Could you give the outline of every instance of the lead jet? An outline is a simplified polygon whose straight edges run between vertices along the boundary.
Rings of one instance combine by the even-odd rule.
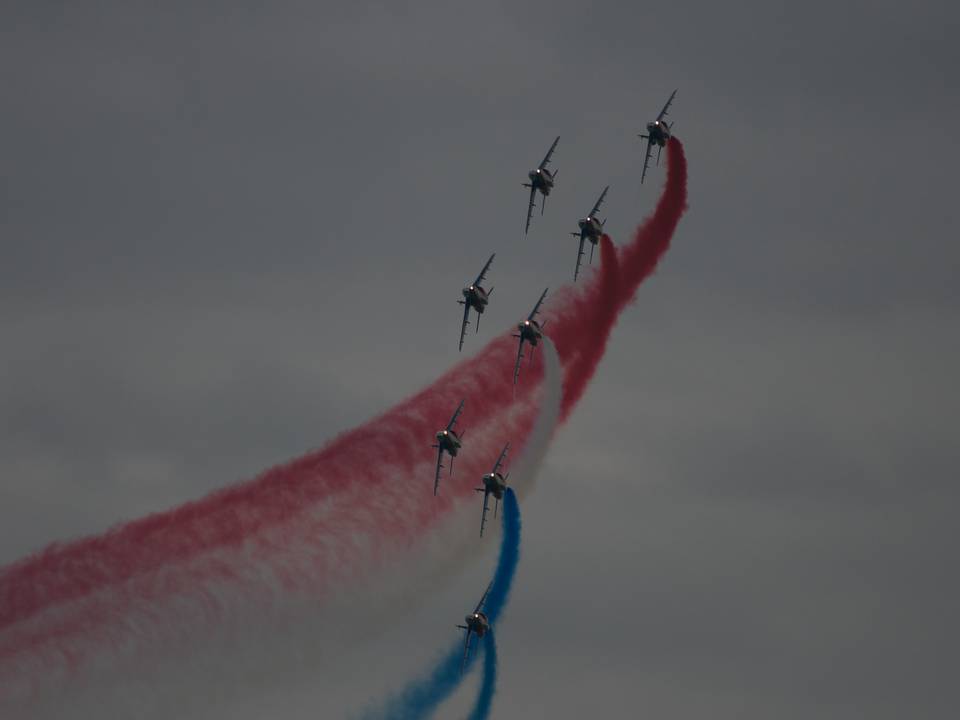
[[[509,441],[504,447],[491,472],[482,477],[483,487],[474,489],[477,492],[483,492],[484,496],[480,532],[482,538],[485,525],[486,517],[488,510],[488,501],[491,494],[495,497],[495,506],[494,517],[496,517],[500,500],[502,499],[507,486],[507,480],[509,473],[503,475],[500,471],[504,459],[510,447]]]
[[[602,235],[605,220],[600,221],[596,216],[610,186],[606,186],[592,209],[585,218],[578,221],[580,231],[570,233],[575,237],[579,237],[579,247],[574,276],[576,282],[584,250],[585,239],[591,242],[590,261],[591,265],[594,250]]]
[[[470,323],[468,319],[470,309],[474,308],[477,314],[476,325],[476,331],[479,331],[479,319],[489,301],[489,297],[493,290],[486,291],[481,284],[495,256],[495,252],[490,257],[473,283],[462,290],[464,299],[456,301],[464,307],[464,312],[459,343],[459,349],[462,351],[466,326]]]
[[[535,318],[544,299],[549,289],[545,289],[531,312],[523,322],[518,324],[519,334],[512,335],[519,339],[518,353],[515,366],[513,381],[516,384],[523,355],[523,346],[524,342],[528,342],[531,346],[531,360],[533,355],[533,350],[537,345],[542,337],[544,322],[542,326]]]
[[[673,100],[677,90],[674,90],[670,97],[655,121],[648,123],[646,127],[647,131],[647,135],[641,134],[637,136],[648,140],[641,181],[642,184],[652,155],[652,146],[658,145],[657,165],[659,165],[661,151],[671,136],[671,131],[672,123],[666,123],[663,118],[668,114],[668,109]]]
[[[457,627],[466,631],[464,651],[461,666],[461,674],[463,673],[470,650],[470,643],[471,637],[474,633],[478,638],[482,638],[490,629],[489,621],[487,615],[481,611],[492,585],[492,580],[473,612],[465,617],[466,625],[458,625]]]
[[[463,432],[457,433],[453,428],[464,405],[464,400],[462,400],[448,423],[445,429],[437,432],[436,437],[437,443],[431,446],[438,449],[438,455],[435,478],[434,495],[437,496],[441,469],[443,468],[442,461],[443,453],[446,452],[450,455],[450,475],[452,475],[453,467],[453,459],[457,454],[462,445]]]
[[[557,136],[540,165],[535,170],[531,170],[528,174],[530,182],[522,185],[531,189],[526,220],[525,235],[528,232],[537,191],[539,190],[543,196],[543,201],[541,209],[541,215],[545,208],[545,200],[553,187],[557,173],[550,171],[546,168],[559,141],[559,136]]]

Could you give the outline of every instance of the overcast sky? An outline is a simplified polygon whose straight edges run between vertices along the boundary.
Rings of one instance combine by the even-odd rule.
[[[690,161],[690,209],[662,266],[621,319],[593,384],[552,448],[538,490],[525,504],[525,549],[512,603],[498,635],[503,673],[494,714],[503,717],[946,718],[957,713],[957,456],[960,304],[956,168],[960,165],[959,10],[948,2],[458,3],[414,3],[6,3],[0,21],[0,561],[193,498],[315,447],[421,387],[457,359],[458,294],[493,250],[495,296],[469,351],[525,312],[542,287],[571,279],[577,244],[568,234],[608,183],[607,230],[621,242],[654,203],[665,171],[654,167],[640,186],[641,130],[676,86],[672,115]],[[525,175],[559,133],[557,189],[524,238]]]

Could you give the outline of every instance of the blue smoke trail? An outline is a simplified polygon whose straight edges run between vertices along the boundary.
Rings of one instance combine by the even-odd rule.
[[[383,718],[413,720],[429,717],[457,688],[476,660],[478,654],[473,652],[469,655],[462,675],[460,666],[463,652],[463,642],[460,638],[444,655],[427,675],[412,681],[396,696],[387,701],[386,706],[377,712],[365,714],[366,719]],[[503,502],[503,537],[493,581],[484,608],[492,627],[505,608],[519,559],[521,520],[518,502],[512,489],[507,487]],[[486,635],[484,676],[478,701],[469,718],[486,718],[490,710],[496,682],[496,649],[492,630]]]
[[[493,629],[485,637],[484,662],[484,673],[479,693],[474,708],[468,716],[468,720],[486,720],[489,716],[496,687],[497,673],[497,655],[496,644]]]

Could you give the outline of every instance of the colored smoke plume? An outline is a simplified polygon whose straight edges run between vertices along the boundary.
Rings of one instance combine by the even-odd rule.
[[[462,361],[428,387],[374,419],[333,439],[323,448],[193,502],[116,527],[103,534],[51,546],[0,570],[0,696],[29,689],[52,669],[69,673],[104,648],[121,656],[168,641],[156,618],[176,614],[186,638],[192,629],[213,626],[240,602],[246,607],[288,602],[290,597],[307,597],[319,602],[353,580],[392,566],[398,552],[412,549],[473,495],[473,487],[503,443],[510,439],[514,452],[523,451],[538,413],[544,369],[543,352],[525,366],[516,395],[511,381],[516,342],[506,333],[495,338],[474,357]],[[616,251],[609,237],[601,239],[601,267],[583,285],[559,293],[549,305],[550,334],[556,344],[563,373],[562,418],[568,417],[593,376],[619,312],[632,300],[641,281],[652,272],[663,255],[686,205],[686,161],[679,140],[669,141],[667,182],[653,214],[637,229],[630,243]],[[465,400],[464,419],[471,429],[452,478],[443,477],[440,496],[427,503],[413,488],[430,489],[435,455],[429,444],[461,398]]]
[[[396,696],[388,700],[382,709],[366,714],[366,720],[401,718],[411,720],[428,717],[457,689],[475,662],[478,649],[476,638],[461,674],[464,641],[459,637],[431,669],[421,677],[413,680]],[[498,562],[484,608],[491,626],[491,636],[507,604],[519,561],[521,533],[521,520],[518,500],[512,489],[508,488],[503,499],[503,534]],[[496,670],[496,650],[492,639],[484,645],[485,659],[485,671],[476,707],[471,717],[486,717],[478,714],[484,707],[488,713],[495,688]]]

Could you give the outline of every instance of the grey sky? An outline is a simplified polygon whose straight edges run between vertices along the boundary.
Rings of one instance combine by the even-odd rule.
[[[639,186],[640,130],[677,86],[674,114],[690,163],[690,209],[661,268],[621,319],[594,383],[550,453],[538,490],[525,504],[525,555],[500,641],[499,717],[604,717],[949,717],[956,712],[956,484],[960,305],[955,192],[959,12],[953,3],[804,3],[386,3],[165,3],[11,3],[0,16],[0,323],[0,560],[192,498],[316,446],[422,386],[457,359],[458,292],[493,250],[495,296],[469,352],[528,309],[544,285],[558,286],[571,278],[577,246],[568,233],[607,183],[608,230],[620,242],[655,202],[663,169]],[[525,174],[559,133],[557,189],[524,239]]]

